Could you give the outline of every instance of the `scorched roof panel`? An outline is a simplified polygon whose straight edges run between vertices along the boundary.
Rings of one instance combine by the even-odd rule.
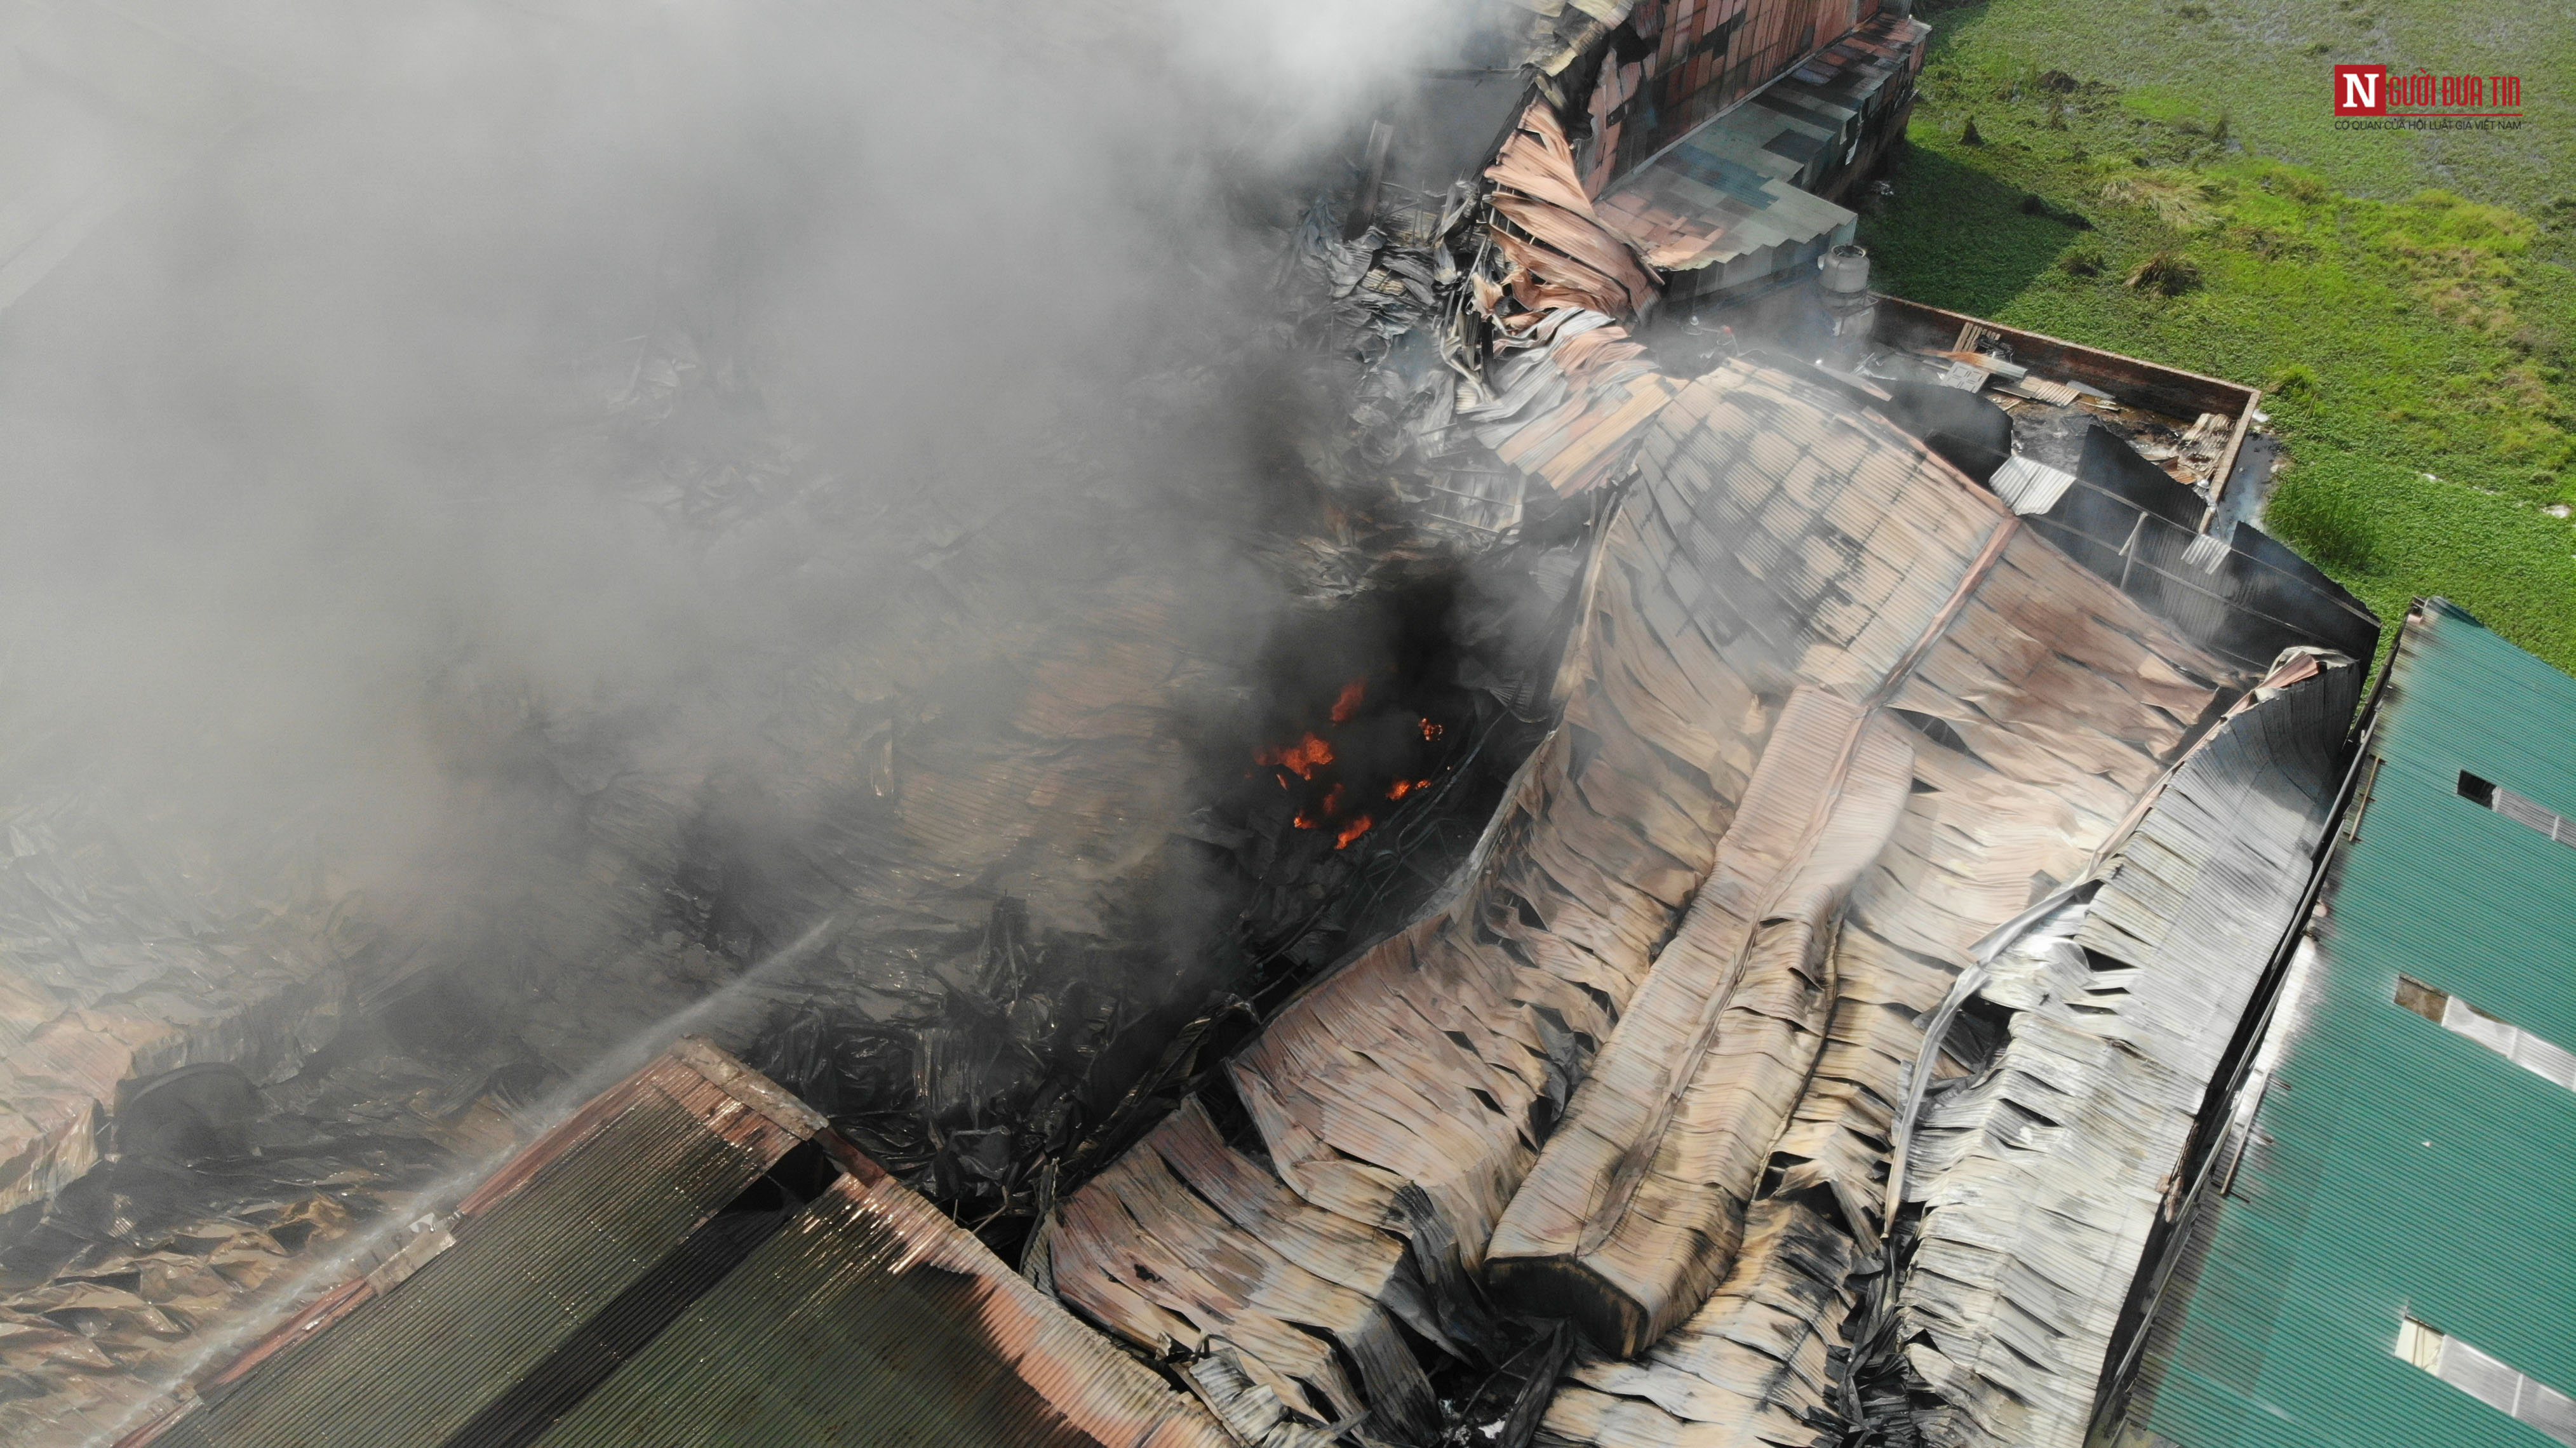
[[[1227,1441],[1200,1409],[1062,1310],[919,1197],[886,1178],[840,1180],[537,1443],[540,1448],[618,1448],[665,1441],[701,1448],[852,1448],[917,1444],[980,1448],[1214,1448]]]

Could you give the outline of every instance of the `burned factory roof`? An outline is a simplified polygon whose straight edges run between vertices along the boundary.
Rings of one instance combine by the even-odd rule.
[[[1289,1001],[1196,1099],[1068,1200],[1037,1245],[1044,1276],[1064,1298],[1138,1347],[1210,1367],[1202,1390],[1265,1444],[1338,1422],[1399,1441],[1460,1421],[1505,1444],[1822,1443],[1849,1429],[1959,1444],[2079,1444],[2124,1297],[2231,1041],[2306,887],[2309,853],[2330,822],[2372,618],[2331,583],[2249,529],[2214,537],[2207,493],[2108,429],[2120,457],[2078,456],[2045,498],[1998,467],[2022,456],[2016,414],[1969,395],[2003,374],[2013,404],[2188,416],[2213,461],[2251,426],[2254,392],[1887,299],[1841,367],[1758,346],[1722,348],[1691,376],[1638,336],[1669,280],[1587,189],[1554,109],[1533,103],[1486,174],[1494,187],[1444,326],[1452,367],[1410,408],[1426,458],[1479,449],[1541,496],[1596,499],[1587,567],[1555,680],[1552,722],[1442,902]],[[1989,414],[1990,456],[1973,471],[1936,426],[1943,395]],[[1974,389],[1900,374],[1930,353],[1974,373]],[[1483,1364],[1461,1406],[1446,1388],[1453,1362]]]
[[[1817,386],[1740,361],[1681,384],[1633,430],[1628,486],[1599,541],[1559,681],[1560,726],[1531,760],[1450,901],[1295,1000],[1232,1065],[1220,1101],[1175,1121],[1072,1199],[1046,1245],[1056,1290],[1141,1346],[1224,1358],[1247,1384],[1326,1423],[1366,1410],[1387,1434],[1421,1426],[1431,1395],[1398,1321],[1436,1347],[1507,1357],[1509,1329],[1459,1304],[1467,1275],[1522,1313],[1573,1318],[1587,1341],[1544,1413],[1547,1442],[1653,1443],[1698,1423],[1809,1423],[1843,1407],[1826,1360],[1908,1204],[1970,1191],[1975,1154],[1929,1171],[1888,1202],[1887,1145],[1932,1013],[1969,970],[1978,941],[2050,890],[2155,868],[2127,863],[2164,832],[2264,859],[2270,815],[2212,808],[2202,783],[2239,745],[2188,747],[2228,721],[2234,673],[1906,436]],[[2235,715],[2278,735],[2241,786],[2288,799],[2289,849],[2322,811],[2314,773],[2339,752],[2351,666],[2308,662],[2257,691],[2292,698]],[[2101,1229],[2137,1241],[2154,1212],[2152,1148],[2099,1210]],[[1956,1213],[1906,1213],[1933,1263],[1906,1276],[1895,1311],[1938,1314],[1939,1245]],[[2221,1012],[2186,1028],[2188,1060],[2164,1070],[2181,1097],[2230,1029]],[[1994,1301],[1959,1315],[1953,1339],[1975,1342],[2047,1304]],[[1969,1374],[1924,1389],[2008,1442]],[[2100,1336],[2095,1293],[2069,1288],[2051,1333]],[[2099,1185],[2100,1162],[2073,1159],[2029,1169]],[[2270,942],[2246,956],[2213,939],[2249,990]],[[2076,1352],[2065,1393],[2088,1402],[2090,1363]]]
[[[809,1108],[710,1045],[686,1038],[509,1159],[447,1213],[384,1240],[274,1333],[228,1365],[178,1389],[170,1413],[124,1440],[128,1448],[224,1448],[328,1442],[377,1448],[628,1443],[639,1433],[676,1433],[691,1444],[940,1442],[1141,1448],[1214,1448],[1226,1439],[1203,1408],[1070,1317],[950,1220],[831,1132]]]
[[[2181,1212],[2214,1161],[2297,1170],[2218,1133],[2356,777],[2350,728],[2379,621],[2245,518],[2259,391],[1868,291],[1865,269],[1834,201],[1902,130],[1928,27],[1874,4],[1531,2],[1487,56],[1355,128],[1350,193],[1279,213],[1287,357],[1247,389],[1278,405],[1279,512],[1315,516],[1235,555],[1181,545],[1185,490],[1092,511],[1073,486],[981,503],[936,478],[871,516],[891,599],[869,628],[833,629],[749,745],[769,784],[536,740],[584,867],[537,911],[479,922],[470,943],[534,985],[458,1028],[450,1082],[376,1069],[327,1106],[380,1138],[430,1122],[446,1147],[344,1169],[340,1141],[231,1142],[234,1119],[325,1089],[309,1060],[347,1014],[392,1020],[464,972],[453,953],[376,951],[336,916],[277,897],[222,941],[152,895],[181,872],[95,842],[76,802],[10,815],[0,917],[47,922],[37,965],[0,959],[0,1203],[35,1295],[0,1300],[0,1363],[31,1385],[0,1428],[45,1417],[127,1448],[544,1448],[929,1442],[1119,1448],[1920,1444],[2076,1448],[2137,1361],[2157,1428],[2224,1417],[2213,1346],[2260,1334],[2182,1289],[2304,1224]],[[2477,1043],[2560,1070],[2549,999],[2469,967],[2387,989]],[[2554,1359],[2467,1297],[2405,1328],[2422,1360],[2551,1375]],[[714,518],[831,484],[774,437],[760,467],[711,466],[653,505]],[[2549,770],[2460,756],[2478,820],[2576,841]],[[154,1130],[224,1136],[226,1244],[189,1237]],[[656,331],[624,365],[616,415],[686,414],[695,343]],[[555,1122],[543,1090],[645,1024],[672,1047]],[[1210,600],[1268,590],[1296,600],[1239,669]],[[2466,622],[2436,610],[2400,655],[2401,698],[2443,646],[2493,661]],[[1108,562],[1035,575],[1073,527],[1122,535]],[[543,927],[559,908],[616,948],[574,965]],[[596,980],[653,1009],[624,1023],[563,1007]],[[239,1293],[179,1294],[256,1251]],[[61,1361],[112,1383],[73,1405]],[[162,999],[205,956],[201,1001]],[[56,857],[101,860],[63,889]]]

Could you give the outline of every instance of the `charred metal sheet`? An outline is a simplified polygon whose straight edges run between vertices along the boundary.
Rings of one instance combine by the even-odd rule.
[[[1495,184],[1489,200],[1497,217],[1489,225],[1490,238],[1512,265],[1502,284],[1528,313],[1575,306],[1620,317],[1635,317],[1651,306],[1659,285],[1619,234],[1603,224],[1579,177],[1565,133],[1548,105],[1530,105],[1485,176]]]
[[[1549,1410],[1546,1438],[1552,1442],[1619,1444],[1648,1448],[1682,1444],[1811,1444],[1827,1422],[1815,1406],[1828,1400],[1838,1375],[1830,1352],[1853,1299],[1848,1281],[1865,1256],[1857,1240],[1832,1216],[1801,1200],[1773,1195],[1753,1205],[1733,1269],[1702,1310],[1637,1361],[1587,1360]]]
[[[1618,471],[1641,425],[1673,397],[1672,385],[1644,358],[1644,350],[1603,313],[1568,308],[1543,314],[1524,330],[1501,333],[1491,401],[1459,407],[1456,419],[1503,464],[1544,481],[1562,496],[1597,486]]]
[[[1839,1411],[1833,1375],[1816,1368],[1827,1348],[1843,1346],[1843,1317],[1885,1225],[1880,1199],[1891,1121],[1930,1013],[1978,938],[2023,907],[2038,884],[2076,878],[2159,771],[2155,749],[2173,749],[2217,696],[2205,679],[2214,662],[2151,625],[2147,644],[2114,619],[2147,620],[2111,604],[2111,590],[2037,539],[2017,529],[1902,679],[1890,706],[1915,727],[1913,786],[1888,843],[1854,889],[1832,956],[1838,993],[1815,1066],[1786,1130],[1774,1141],[1730,1282],[1668,1337],[1632,1363],[1586,1360],[1552,1406],[1541,1440],[1561,1443],[1814,1442]],[[1801,1225],[1756,1235],[1752,1223],[1794,1220]]]
[[[2065,906],[1997,954],[1979,998],[2011,1014],[1994,1056],[1936,1093],[1916,1133],[1905,1193],[1922,1220],[1894,1299],[1905,1374],[1941,1404],[1916,1416],[1928,1442],[2072,1447],[2083,1441],[2116,1317],[2219,1060],[2253,989],[2306,890],[2314,847],[2328,824],[2361,669],[2347,659],[2295,652],[2170,774],[2102,868],[2098,893]]]
[[[1219,1292],[1156,1299],[1135,1291],[1100,1299],[1093,1315],[1149,1328],[1154,1339],[1200,1347],[1217,1338],[1245,1350],[1237,1370],[1288,1403],[1306,1404],[1300,1381],[1314,1382],[1343,1402],[1386,1402],[1391,1416],[1415,1428],[1432,1420],[1428,1385],[1395,1329],[1401,1319],[1435,1343],[1446,1339],[1398,1239],[1307,1202],[1223,1139],[1204,1109],[1192,1100],[1067,1206],[1067,1230],[1052,1236],[1045,1269],[1053,1281],[1118,1282],[1141,1267],[1165,1281],[1185,1281],[1212,1257],[1231,1259]],[[1147,1228],[1125,1245],[1135,1262],[1124,1273],[1095,1250],[1118,1235],[1120,1214]],[[1340,1365],[1353,1364],[1361,1380],[1353,1383]]]
[[[1908,730],[1854,702],[1802,687],[1783,711],[1708,876],[1497,1227],[1488,1251],[1487,1279],[1501,1296],[1533,1315],[1570,1317],[1615,1357],[1633,1357],[1698,1307],[1732,1260],[1769,1151],[1812,1067],[1833,985],[1826,943],[1852,881],[1884,847],[1912,780]]]

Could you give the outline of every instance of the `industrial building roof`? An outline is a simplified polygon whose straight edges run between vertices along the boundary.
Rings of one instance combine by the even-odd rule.
[[[1742,103],[1725,110],[1621,175],[1599,202],[1600,213],[1659,267],[1671,272],[1719,266],[1723,275],[1688,291],[1724,286],[1777,269],[1787,254],[1822,238],[1848,241],[1857,215],[1814,193],[1855,156],[1865,126],[1886,103],[1902,104],[1911,91],[1895,83],[1919,66],[1929,26],[1908,16],[1882,15],[1837,40]]]
[[[2576,834],[2565,817],[2576,813],[2576,683],[2438,599],[2418,606],[2401,638],[2309,949],[2303,951],[2248,1095],[2258,1101],[2232,1163],[2225,1148],[2149,1333],[2145,1368],[2120,1443],[2203,1448],[2339,1448],[2370,1444],[2524,1448],[2576,1438],[2576,1233],[2576,1055]]]
[[[346,1266],[347,1276],[235,1361],[175,1390],[169,1410],[125,1441],[165,1448],[518,1448],[603,1443],[863,1445],[945,1443],[1051,1448],[1217,1448],[1229,1440],[1202,1406],[1087,1328],[941,1213],[838,1137],[805,1105],[706,1042],[686,1038],[506,1162],[443,1217],[427,1219]]]
[[[1624,457],[1627,480],[1604,517],[1556,692],[1561,722],[1521,771],[1449,899],[1284,1005],[1207,1094],[1070,1196],[1041,1247],[1059,1293],[1143,1350],[1226,1364],[1241,1388],[1325,1425],[1363,1415],[1376,1436],[1419,1434],[1435,1398],[1416,1340],[1504,1357],[1508,1334],[1442,1305],[1481,1296],[1438,1286],[1467,1272],[1535,1316],[1575,1316],[1587,1336],[1560,1385],[1539,1373],[1529,1406],[1544,1443],[1809,1442],[1838,1411],[1843,1327],[1888,1227],[1921,1216],[1927,1247],[1890,1320],[1926,1321],[1938,1346],[1909,1352],[1951,1442],[2067,1448],[2080,1441],[2117,1308],[2204,1089],[2307,880],[2360,670],[2347,659],[2293,653],[2264,674],[2232,668],[1908,436],[1820,383],[1737,358],[1696,379],[1618,375],[1623,334],[1598,314],[1559,308],[1504,333],[1523,359],[1589,346],[1552,390],[1518,361],[1495,369],[1501,397],[1458,416],[1553,487],[1602,487],[1594,459]],[[1924,1031],[1982,938],[2070,881],[2100,879],[2072,981],[2030,982],[2007,1010],[2058,1012],[2013,1040],[1990,1109],[1948,1092],[1896,1208],[1885,1159],[1907,1078],[1932,1079]],[[2084,1107],[2087,1127],[2034,1134],[2022,1114],[2037,1093]],[[1959,1263],[1999,1264],[1983,1297],[1950,1288]]]

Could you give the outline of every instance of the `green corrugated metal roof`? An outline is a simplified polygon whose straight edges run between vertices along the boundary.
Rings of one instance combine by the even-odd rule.
[[[2461,611],[2436,602],[2405,632],[2372,748],[2375,761],[2356,836],[2344,849],[2304,1006],[2256,1120],[2256,1135],[2218,1212],[2204,1264],[2182,1314],[2145,1426],[2186,1448],[2485,1448],[2545,1448],[2551,1439],[2392,1355],[2401,1315],[2413,1315],[2563,1390],[2576,1390],[2576,1094],[2393,1003],[2400,973],[2438,987],[2563,1045],[2576,1047],[2576,849],[2458,796],[2463,769],[2576,817],[2576,681],[2505,643]]]
[[[351,1280],[203,1386],[202,1402],[143,1431],[152,1448],[518,1448],[599,1443],[634,1448],[944,1444],[1005,1448],[1218,1448],[1226,1434],[1206,1409],[1075,1318],[927,1202],[851,1149],[792,1097],[702,1041],[684,1040],[512,1159],[458,1206],[452,1239],[410,1273]]]
[[[1075,1448],[1095,1443],[1011,1370],[1013,1356],[986,1332],[981,1302],[995,1289],[975,1275],[906,1268],[922,1244],[853,1190],[829,1191],[535,1444],[537,1448],[622,1448],[667,1442],[697,1448],[887,1448],[914,1444],[982,1448]]]
[[[767,1161],[711,1132],[700,1118],[658,1091],[640,1094],[579,1150],[549,1164],[519,1193],[458,1229],[458,1242],[391,1293],[378,1297],[181,1423],[160,1441],[169,1448],[436,1448],[551,1352],[563,1338],[653,1267],[676,1241],[761,1175]]]

